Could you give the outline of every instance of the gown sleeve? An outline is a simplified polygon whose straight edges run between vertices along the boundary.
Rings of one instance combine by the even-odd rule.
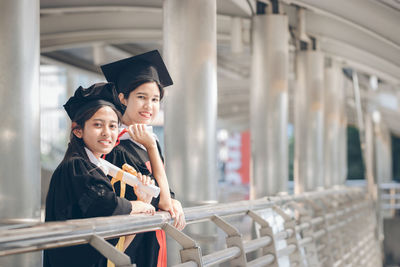
[[[129,214],[131,210],[131,205],[128,200],[117,197],[113,190],[108,178],[99,168],[81,157],[75,157],[61,163],[55,171],[52,176],[46,200],[46,221],[60,221],[72,219],[79,219],[93,217],[115,215]],[[50,249],[44,251],[44,267],[85,267],[89,266],[102,267],[107,265],[107,260],[99,252],[89,245],[85,244],[75,246]],[[117,239],[107,240],[115,246]]]
[[[82,158],[72,158],[58,167],[52,177],[46,202],[46,220],[57,220],[76,219],[103,216],[129,214],[131,210],[131,205],[129,201],[118,197],[113,190],[109,180],[99,168]]]

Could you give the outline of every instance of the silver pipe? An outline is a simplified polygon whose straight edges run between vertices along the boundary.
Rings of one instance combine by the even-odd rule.
[[[41,223],[37,225],[19,229],[11,229],[0,232],[0,256],[45,249],[82,243],[87,243],[91,236],[95,234],[103,238],[107,238],[139,232],[148,231],[161,228],[164,223],[173,223],[168,212],[159,212],[153,216],[142,215],[103,217],[62,222]],[[234,214],[247,213],[248,210],[263,210],[277,205],[281,205],[289,201],[306,199],[310,198],[313,194],[305,194],[288,197],[276,197],[272,200],[264,199],[209,206],[203,206],[184,209],[186,219],[188,223],[192,223],[207,220],[215,215],[224,216]],[[355,193],[360,192],[352,187],[351,189],[331,190],[327,190],[327,192],[315,192],[316,197],[321,197],[352,192]],[[284,238],[293,234],[293,230],[289,229],[277,234],[278,238]]]
[[[1,172],[0,187],[0,219],[7,223],[11,221],[25,220],[40,221],[41,190],[40,169],[40,117],[39,94],[39,57],[40,53],[39,0],[26,1],[22,0],[3,0],[0,5],[0,33],[1,37],[0,48],[0,68],[1,72],[0,79],[0,109],[2,115],[0,119],[0,137],[2,144],[0,148],[0,168]],[[0,259],[0,266],[41,266],[41,253],[12,256]]]
[[[324,155],[325,165],[324,182],[326,189],[337,184],[341,184],[345,181],[339,182],[341,180],[341,155],[343,147],[341,145],[341,135],[343,104],[344,99],[343,76],[340,66],[335,62],[332,59],[329,67],[325,68],[325,76],[324,80],[325,84],[325,94],[324,98],[325,102],[324,116],[325,132],[325,141],[324,139],[325,147]]]
[[[368,191],[373,198],[375,196],[374,189],[374,170],[373,166],[374,162],[373,155],[373,122],[369,115],[364,119],[362,110],[360,90],[357,72],[354,69],[352,75],[355,103],[356,105],[357,121],[359,132],[360,141],[362,153],[362,158],[364,165]],[[364,120],[367,122],[364,125]]]
[[[318,239],[320,238],[327,233],[327,230],[323,229],[322,229],[320,230],[319,230],[315,232],[314,231],[313,237],[314,239]]]
[[[379,184],[379,188],[382,189],[400,189],[400,183],[381,183],[383,184]]]
[[[231,49],[232,53],[237,54],[242,53],[244,45],[243,44],[243,36],[242,18],[238,17],[233,17],[231,20]]]
[[[2,116],[0,123],[0,137],[2,141],[0,148],[0,169],[2,173],[0,181],[0,220],[15,220],[24,219],[40,221],[40,141],[39,82],[39,1],[7,0],[1,2],[0,17],[0,30],[2,42],[0,42],[0,68],[2,72],[0,76],[0,107]]]
[[[217,199],[216,131],[217,109],[216,18],[216,0],[188,0],[184,1],[178,0],[163,1],[164,21],[164,58],[174,82],[172,86],[167,89],[165,96],[165,148],[166,170],[170,183],[178,198],[182,201],[184,206],[195,206],[207,203],[215,203]]]
[[[271,264],[276,260],[274,255],[270,254],[268,254],[263,256],[262,256],[250,262],[248,262],[247,267],[262,267],[267,266]]]
[[[294,109],[295,107],[295,145],[294,168],[295,192],[296,194],[312,190],[323,185],[324,165],[323,146],[323,121],[323,113],[324,103],[323,98],[324,60],[324,56],[321,52],[315,51],[302,51],[297,54],[296,65],[296,72],[297,76]]]
[[[311,228],[311,224],[309,222],[305,222],[305,223],[300,224],[295,227],[296,232],[301,232],[299,231],[305,230]]]
[[[198,267],[197,263],[193,261],[190,261],[188,262],[183,263],[179,264],[173,266],[175,267]]]
[[[281,240],[288,239],[293,235],[293,231],[292,229],[288,229],[283,231],[277,233],[277,234],[274,235],[274,239],[277,240]]]
[[[308,237],[304,238],[298,241],[299,246],[304,246],[310,243],[314,240],[312,237]]]
[[[223,250],[219,251],[206,255],[202,257],[204,267],[213,265],[228,261],[237,257],[241,254],[241,252],[239,248],[234,246],[235,247],[230,247]]]
[[[267,15],[258,15],[253,17],[253,44],[251,88],[250,97],[250,125],[252,144],[252,162],[253,170],[251,180],[251,197],[256,198],[274,195],[279,192],[287,192],[288,172],[288,148],[287,133],[288,111],[288,66],[289,60],[288,37],[288,16],[273,14]]]
[[[272,238],[268,236],[267,236],[256,239],[248,241],[244,243],[244,249],[245,253],[248,253],[263,247],[265,247],[271,244],[272,242]]]
[[[296,249],[296,245],[292,244],[289,244],[288,246],[284,248],[277,251],[277,257],[279,258],[285,256],[287,256],[293,253]]]
[[[382,200],[387,200],[396,199],[400,199],[400,194],[382,194],[381,197]]]

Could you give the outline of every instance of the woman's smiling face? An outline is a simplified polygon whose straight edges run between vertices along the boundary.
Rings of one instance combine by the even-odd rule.
[[[82,138],[84,142],[86,147],[98,158],[103,154],[108,154],[113,148],[116,142],[118,134],[118,117],[112,108],[108,106],[104,106],[97,110],[97,111],[90,119],[85,122],[83,129],[76,129],[72,132],[79,138]]]
[[[147,82],[142,84],[130,93],[128,98],[126,99],[122,93],[119,94],[120,101],[127,107],[124,114],[122,118],[122,122],[127,125],[136,124],[150,124],[158,114],[160,106],[160,91],[158,86],[156,82]]]

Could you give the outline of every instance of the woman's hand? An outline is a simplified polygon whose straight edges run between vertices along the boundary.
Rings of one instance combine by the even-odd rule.
[[[184,213],[181,204],[178,200],[172,199],[167,203],[159,203],[158,207],[162,210],[169,212],[171,216],[174,220],[174,222],[173,226],[177,228],[179,230],[183,230],[186,225],[186,223]]]
[[[139,200],[135,201],[130,201],[132,206],[131,215],[133,214],[144,213],[154,215],[155,213],[155,209],[151,204],[145,203]]]
[[[134,141],[138,142],[142,145],[147,149],[151,148],[152,147],[156,147],[156,141],[152,133],[152,132],[147,131],[146,127],[148,127],[144,124],[133,124],[128,127],[128,132]]]
[[[180,201],[179,201],[175,199],[171,199],[173,211],[174,211],[175,217],[174,225],[178,230],[182,230],[185,228],[186,224],[185,216]]]
[[[134,185],[134,192],[137,197],[137,200],[141,201],[145,203],[150,203],[152,199],[152,196],[141,190],[139,186],[138,185]],[[138,172],[137,175],[137,177],[142,184],[145,185],[154,185],[155,183],[149,176],[143,175],[142,174]]]

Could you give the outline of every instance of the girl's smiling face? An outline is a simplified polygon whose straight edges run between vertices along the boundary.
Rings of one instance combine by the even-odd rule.
[[[136,124],[150,124],[158,114],[160,106],[160,91],[158,86],[156,82],[147,82],[140,85],[135,90],[131,91],[127,100],[121,92],[119,95],[120,101],[127,107],[124,114],[123,113],[122,122],[127,125]]]
[[[113,148],[116,142],[118,134],[118,116],[111,107],[107,106],[103,106],[88,120],[84,123],[84,128],[75,129],[73,132],[78,138],[82,138],[87,148],[98,158],[103,154],[108,154]]]

